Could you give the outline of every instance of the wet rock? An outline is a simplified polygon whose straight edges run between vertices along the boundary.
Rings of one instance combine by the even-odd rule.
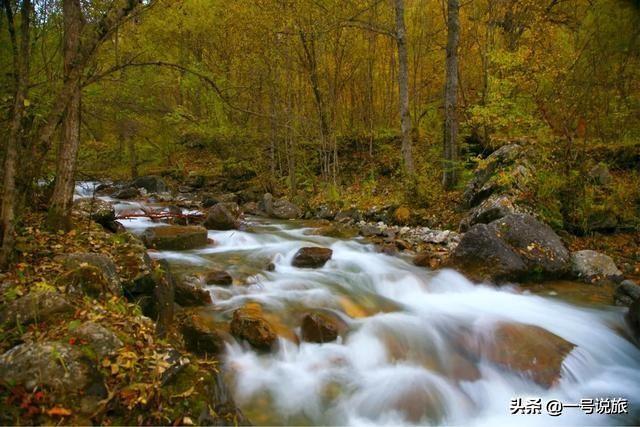
[[[242,206],[242,210],[245,214],[254,215],[262,215],[263,213],[260,209],[258,203],[256,202],[248,202],[243,205]]]
[[[122,342],[115,333],[99,324],[92,322],[86,322],[72,332],[73,336],[87,342],[89,346],[95,353],[99,361],[123,346]]]
[[[233,281],[232,276],[228,272],[220,270],[213,270],[205,273],[204,280],[207,285],[211,285],[228,286],[232,285]]]
[[[201,356],[214,355],[218,355],[224,352],[225,346],[224,336],[214,328],[206,323],[200,316],[193,314],[188,316],[183,322],[180,328],[187,350]]]
[[[428,251],[417,254],[412,261],[414,265],[427,268],[434,269],[438,268],[443,262],[441,258],[432,252]]]
[[[273,262],[269,262],[271,263],[267,264],[266,269],[267,271],[272,272],[276,270],[276,266]]]
[[[200,226],[187,226],[171,225],[173,226],[152,227],[145,230],[141,237],[145,245],[149,248],[164,250],[186,250],[201,247],[207,245],[207,229]]]
[[[548,331],[537,326],[524,324],[500,322],[491,333],[483,333],[477,334],[464,345],[465,349],[478,358],[485,359],[497,365],[515,372],[534,381],[545,388],[549,388],[558,382],[561,375],[562,364],[566,356],[571,352],[575,345]]]
[[[390,256],[394,256],[398,254],[398,249],[396,245],[392,243],[381,243],[383,244],[376,245],[376,248],[377,252],[385,254]]]
[[[167,185],[161,176],[150,175],[136,178],[132,183],[132,186],[136,188],[143,188],[149,193],[163,193],[168,191]]]
[[[190,276],[180,280],[175,281],[175,302],[181,306],[186,307],[203,306],[212,304],[212,299],[210,294],[204,287],[197,277]]]
[[[340,223],[334,222],[332,223],[312,230],[309,234],[318,235],[342,239],[349,239],[353,238],[357,236],[358,232],[356,228]]]
[[[558,236],[551,228],[527,214],[510,214],[487,225],[479,224],[472,227],[462,238],[452,255],[452,260],[454,264],[469,274],[498,281],[519,280],[538,280],[546,278],[562,277],[567,274],[570,268],[570,255]]]
[[[405,206],[401,206],[396,209],[393,214],[394,221],[398,224],[407,224],[409,221],[411,217],[411,213],[409,209]]]
[[[320,343],[335,341],[338,336],[338,326],[335,321],[327,316],[317,313],[311,313],[305,315],[302,321],[301,328],[301,334],[302,340],[309,342]]]
[[[412,249],[412,245],[408,241],[401,239],[397,239],[392,242],[396,245],[396,248],[400,251],[410,250]]]
[[[208,214],[203,225],[209,229],[218,230],[226,230],[239,229],[241,222],[241,212],[239,207],[236,203],[230,202],[221,202],[209,209]]]
[[[636,300],[640,299],[640,286],[631,280],[624,280],[618,286],[615,291],[614,296],[614,304],[621,306],[631,306]]]
[[[140,191],[136,188],[132,187],[128,187],[120,190],[114,193],[112,197],[118,199],[127,200],[139,197],[140,195]]]
[[[329,248],[313,247],[303,247],[293,256],[292,264],[294,267],[305,268],[319,268],[325,265],[327,261],[331,259],[333,251]]]
[[[486,224],[477,224],[464,235],[460,243],[452,255],[452,260],[454,264],[465,272],[473,276],[493,278],[495,280],[507,280],[520,277],[526,273],[527,267],[521,257]]]
[[[366,224],[366,223],[362,225],[361,225],[359,229],[359,234],[364,237],[384,236],[384,230],[380,227],[376,225],[370,224]]]
[[[629,325],[636,340],[640,341],[640,299],[636,299],[634,303],[630,307],[628,312],[626,316],[626,320]]]
[[[267,351],[271,350],[277,341],[277,336],[272,326],[262,317],[258,311],[246,308],[242,308],[235,311],[232,318],[230,326],[231,334],[241,340],[245,340],[253,347],[259,350]]]
[[[54,291],[40,292],[36,291],[31,292],[19,298],[8,304],[1,317],[4,323],[26,325],[35,322],[46,322],[59,316],[73,313],[74,309],[70,302],[61,295]]]
[[[600,283],[609,281],[614,282],[619,282],[623,279],[623,274],[617,267],[611,257],[593,250],[583,250],[571,253],[572,273],[574,277],[587,283]]]
[[[107,183],[101,183],[95,187],[95,193],[93,194],[100,196],[109,196],[113,194],[116,190],[116,188],[113,184]]]
[[[459,228],[461,232],[465,232],[473,225],[481,223],[486,224],[512,213],[516,213],[518,210],[514,205],[510,197],[505,195],[492,195],[477,206],[470,210],[465,218],[461,222]]]
[[[89,218],[106,228],[116,219],[116,216],[114,208],[112,204],[103,200],[95,198],[81,198],[74,201],[73,208],[74,213],[84,218]]]
[[[0,356],[0,378],[8,383],[25,386],[30,391],[40,384],[64,393],[79,391],[87,388],[94,380],[96,374],[80,350],[68,344],[55,342],[44,342],[40,343],[24,343],[13,348]]]

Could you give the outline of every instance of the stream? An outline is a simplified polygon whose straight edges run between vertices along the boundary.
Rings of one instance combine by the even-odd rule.
[[[229,272],[234,279],[233,286],[208,286],[215,304],[202,310],[216,322],[228,322],[234,310],[247,304],[258,304],[279,335],[278,349],[270,353],[258,353],[245,344],[229,339],[224,365],[236,402],[253,424],[324,425],[420,425],[431,424],[488,425],[616,425],[640,423],[640,350],[627,339],[623,309],[600,303],[563,298],[562,292],[534,292],[518,285],[496,287],[473,283],[453,270],[432,271],[414,266],[408,258],[377,253],[374,246],[359,238],[345,240],[313,235],[313,223],[246,217],[247,231],[208,231],[214,243],[200,249],[185,251],[150,251],[151,257],[167,259],[176,274],[192,274],[218,268]],[[517,373],[503,368],[483,358],[474,361],[462,356],[459,347],[460,337],[491,336],[497,325],[507,322],[538,326],[576,345],[563,361],[560,379],[548,389]],[[341,320],[347,329],[336,342],[320,344],[298,341],[301,314],[316,310],[324,311]],[[321,246],[333,249],[332,259],[320,269],[303,269],[290,266],[295,252],[303,246]],[[565,406],[596,398],[628,399],[628,415],[588,414],[583,408]],[[541,414],[511,414],[510,403],[515,399],[541,399]],[[142,217],[121,221],[128,230],[138,233],[151,226],[164,226]],[[545,405],[553,399],[566,404],[559,416],[549,416]],[[116,211],[137,210],[139,202],[117,201]],[[269,263],[276,265],[274,271],[266,271]]]

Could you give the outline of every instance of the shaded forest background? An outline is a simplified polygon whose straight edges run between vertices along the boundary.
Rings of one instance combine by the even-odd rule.
[[[247,178],[264,192],[287,193],[293,199],[349,205],[397,203],[444,212],[455,207],[461,189],[478,160],[508,142],[519,141],[536,151],[531,197],[543,218],[557,228],[589,232],[592,219],[615,215],[615,228],[638,229],[640,213],[640,4],[630,0],[471,0],[462,2],[438,0],[297,0],[182,0],[77,2],[76,56],[65,57],[70,21],[61,1],[4,1],[0,35],[0,136],[10,142],[17,111],[17,211],[38,203],[46,207],[56,175],[61,176],[60,161],[60,141],[65,141],[64,110],[72,98],[79,102],[79,153],[69,173],[77,179],[126,179],[151,172],[185,180],[193,176]],[[452,5],[459,8],[455,71],[455,153],[453,158],[445,156],[445,80]],[[408,121],[401,124],[400,75],[398,7],[404,8]],[[612,172],[606,188],[594,185],[594,173],[604,166]],[[443,187],[443,170],[454,168],[457,179]],[[81,96],[62,96],[75,78]],[[414,164],[406,165],[408,148]],[[31,19],[24,33],[25,16]]]

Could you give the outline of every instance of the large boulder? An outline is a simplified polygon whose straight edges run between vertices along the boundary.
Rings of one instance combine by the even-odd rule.
[[[504,195],[493,194],[469,211],[465,218],[460,223],[459,228],[461,232],[465,232],[472,226],[476,224],[486,224],[512,213],[517,213],[518,209],[514,204],[510,196]]]
[[[547,225],[526,214],[511,214],[488,224],[476,224],[462,238],[452,255],[451,259],[455,266],[474,276],[500,281],[519,280],[536,280],[566,276],[570,268],[570,254],[556,233]]]
[[[331,259],[333,251],[329,248],[313,247],[303,247],[293,256],[292,264],[294,267],[305,268],[319,268],[325,265],[327,261]]]
[[[584,250],[571,253],[572,273],[574,277],[587,283],[620,282],[623,278],[623,273],[619,270],[611,257],[596,251],[590,250]]]
[[[171,226],[153,227],[146,229],[142,235],[142,240],[148,248],[163,250],[187,250],[201,247],[206,245],[208,240],[207,233],[207,229],[201,226],[187,226],[173,225]]]
[[[132,183],[132,186],[136,188],[143,188],[149,193],[163,193],[169,191],[165,182],[161,177],[153,175],[137,177]]]
[[[630,306],[636,301],[640,298],[640,286],[631,280],[623,280],[617,287],[614,294],[614,304],[621,306]]]
[[[39,292],[34,290],[29,293],[9,303],[3,312],[1,318],[4,323],[25,325],[36,322],[46,322],[59,316],[73,313],[75,309],[68,300],[58,293],[54,291]]]
[[[325,315],[318,313],[309,313],[304,316],[301,326],[301,336],[303,341],[318,343],[322,343],[334,341],[337,339],[339,332],[339,326],[335,320]]]
[[[72,331],[72,335],[83,342],[86,342],[95,354],[98,360],[101,360],[105,357],[111,354],[124,345],[114,332],[95,322],[85,322],[76,329]]]
[[[270,217],[281,219],[296,219],[302,217],[302,211],[295,205],[285,199],[274,199],[270,193],[266,193],[263,197],[263,199],[259,207]]]
[[[96,375],[95,371],[79,349],[65,343],[53,342],[44,342],[40,343],[24,343],[13,348],[0,356],[0,377],[4,382],[16,385],[22,385],[29,390],[33,390],[36,386],[43,385],[64,393],[83,390],[93,382]]]
[[[481,161],[475,171],[474,176],[468,183],[462,196],[462,203],[467,209],[477,205],[492,194],[506,189],[507,183],[499,179],[499,172],[503,172],[516,178],[525,178],[529,176],[528,165],[518,169],[517,161],[522,161],[525,150],[522,145],[514,143],[503,146]],[[516,173],[510,172],[516,172],[521,176],[516,176]],[[519,184],[516,181],[512,184]]]
[[[530,379],[547,389],[553,386],[561,378],[562,365],[565,358],[573,349],[575,345],[552,333],[538,326],[515,323],[499,322],[491,332],[482,331],[464,339],[459,342],[467,353],[474,358],[483,359]]]
[[[247,308],[236,309],[233,315],[230,325],[230,330],[232,335],[241,340],[245,340],[253,347],[259,350],[268,351],[272,349],[277,342],[277,336],[271,324],[263,317],[259,311]]]
[[[128,299],[141,307],[143,314],[156,322],[156,333],[161,336],[169,330],[173,323],[175,299],[175,279],[173,275],[169,264],[166,259],[160,259],[153,264],[151,272],[139,276],[125,288],[125,294]]]
[[[212,304],[211,294],[205,289],[199,278],[193,276],[189,276],[181,280],[177,280],[175,283],[175,302],[183,307],[198,306],[203,306]]]
[[[74,213],[82,217],[89,218],[101,225],[106,227],[111,225],[111,223],[115,221],[116,217],[115,210],[112,204],[103,200],[95,198],[81,198],[74,201],[73,208]]]
[[[208,210],[208,214],[203,225],[209,229],[218,230],[227,230],[238,229],[241,224],[241,211],[238,205],[233,202],[222,202],[216,204]]]
[[[206,321],[196,314],[191,314],[184,319],[180,328],[187,350],[201,356],[214,355],[220,354],[224,351],[225,345],[224,336],[216,329],[207,323]]]
[[[66,287],[68,292],[77,294],[86,294],[90,296],[95,297],[106,294],[122,295],[122,283],[115,264],[108,256],[94,253],[73,253],[58,256],[56,260],[62,263],[67,272],[57,279],[59,283]]]
[[[127,200],[135,198],[140,196],[140,192],[137,188],[131,187],[127,187],[120,190],[119,190],[112,195],[112,197],[118,199]]]

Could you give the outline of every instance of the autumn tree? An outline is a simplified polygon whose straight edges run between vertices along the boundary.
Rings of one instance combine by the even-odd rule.
[[[458,103],[457,99],[458,93],[458,60],[457,55],[459,36],[459,4],[458,0],[448,0],[447,13],[447,38],[445,67],[446,73],[446,81],[444,93],[444,138],[443,155],[444,159],[443,166],[443,185],[445,189],[452,189],[457,183],[458,178],[457,175],[458,148],[457,144],[458,134]]]

